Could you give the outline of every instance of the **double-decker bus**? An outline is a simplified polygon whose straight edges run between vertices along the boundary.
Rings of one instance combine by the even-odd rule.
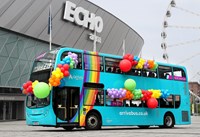
[[[68,54],[69,51],[78,55],[78,63],[75,68],[70,70],[70,75],[63,78],[65,84],[61,87],[57,86],[52,88],[48,97],[40,99],[31,94],[27,95],[26,106],[26,124],[32,126],[44,126],[61,127],[67,130],[71,130],[76,127],[84,127],[90,130],[99,129],[103,126],[137,126],[141,128],[147,128],[150,126],[156,126],[168,128],[174,127],[174,125],[183,125],[191,123],[190,114],[190,98],[188,86],[188,80],[185,67],[162,63],[158,63],[158,67],[154,70],[146,69],[136,69],[133,67],[128,73],[122,73],[119,67],[119,63],[123,57],[114,55],[87,51],[69,48],[62,48],[57,50],[42,54],[35,59],[30,79],[32,81],[37,80],[47,82],[51,73],[57,66]],[[107,89],[112,88],[123,88],[125,79],[133,79],[137,84],[137,88],[144,89],[166,89],[169,91],[169,95],[166,99],[158,98],[158,105],[155,109],[148,108],[145,101],[137,100],[121,100],[117,98],[110,98],[108,95]]]

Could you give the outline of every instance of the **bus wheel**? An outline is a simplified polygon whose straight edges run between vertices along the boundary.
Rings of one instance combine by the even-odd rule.
[[[174,127],[175,122],[174,119],[173,115],[170,113],[166,113],[164,117],[164,123],[163,127],[166,128],[170,128]]]
[[[100,117],[97,113],[93,112],[92,112],[88,114],[86,118],[86,127],[84,127],[88,130],[94,130],[101,129],[101,122]]]
[[[146,125],[148,126],[137,126],[141,129],[147,129],[151,126]]]
[[[69,127],[71,126],[68,127],[67,125],[66,127],[62,127],[67,131],[71,131],[74,127]]]

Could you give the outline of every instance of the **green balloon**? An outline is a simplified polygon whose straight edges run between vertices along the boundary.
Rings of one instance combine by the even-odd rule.
[[[45,98],[50,94],[50,88],[48,84],[44,82],[40,82],[36,85],[35,86],[33,90],[34,95],[38,98],[40,99]]]
[[[136,82],[132,79],[127,79],[124,84],[124,86],[127,90],[132,91],[134,90],[136,86]]]
[[[151,69],[156,70],[157,69],[158,65],[155,61],[154,63],[154,67]]]
[[[74,68],[74,64],[70,63],[70,69],[73,69]]]

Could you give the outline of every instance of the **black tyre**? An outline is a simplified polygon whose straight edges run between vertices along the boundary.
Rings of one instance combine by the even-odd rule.
[[[65,129],[66,131],[70,131],[75,127],[71,127],[69,126],[70,127],[67,126],[62,128]]]
[[[101,129],[101,121],[100,117],[97,113],[93,112],[91,113],[89,113],[86,118],[86,124],[85,128],[88,130],[96,130]]]
[[[137,126],[141,129],[147,129],[151,126],[145,125],[147,126]]]
[[[170,128],[174,127],[175,121],[173,115],[169,113],[166,113],[164,117],[164,125],[162,127],[166,128]]]

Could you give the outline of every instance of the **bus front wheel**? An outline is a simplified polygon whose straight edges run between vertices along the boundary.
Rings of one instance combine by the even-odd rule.
[[[174,119],[173,115],[170,113],[166,113],[164,117],[164,125],[162,127],[166,128],[170,128],[174,127],[175,122]]]
[[[92,112],[88,114],[86,118],[86,124],[85,128],[88,130],[96,130],[101,129],[101,121],[100,117],[97,113],[93,112]]]

